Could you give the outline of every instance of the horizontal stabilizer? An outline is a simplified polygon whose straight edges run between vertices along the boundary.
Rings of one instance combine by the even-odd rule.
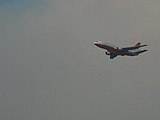
[[[147,44],[143,45],[131,47],[122,48],[122,50],[130,50],[139,49],[137,48],[148,46],[146,45]]]
[[[137,52],[135,52],[139,54],[145,52],[149,50],[142,50]]]

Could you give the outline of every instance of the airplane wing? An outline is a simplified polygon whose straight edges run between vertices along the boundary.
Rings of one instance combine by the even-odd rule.
[[[122,50],[132,50],[137,49],[141,47],[148,46],[146,45],[142,45],[138,46],[128,47],[122,48]]]
[[[111,53],[110,55],[110,59],[114,59],[117,55],[118,54]]]

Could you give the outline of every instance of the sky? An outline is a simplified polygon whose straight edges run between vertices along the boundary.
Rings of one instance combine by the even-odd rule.
[[[1,18],[0,23],[0,109],[0,119],[5,120],[54,120],[143,120],[156,120],[160,119],[160,83],[159,79],[160,63],[159,65],[160,57],[160,33],[160,19],[159,15],[160,9],[160,1],[156,0],[76,0],[0,0],[0,14]],[[123,57],[119,56],[112,60],[105,54],[105,50],[97,48],[93,43],[98,40],[114,44],[121,47],[132,46],[139,42],[149,45],[143,49],[148,49],[148,51],[135,57]]]

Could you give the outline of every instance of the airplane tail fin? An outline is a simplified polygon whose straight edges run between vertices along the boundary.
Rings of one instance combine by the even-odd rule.
[[[141,43],[139,42],[134,46],[137,47],[141,45]]]

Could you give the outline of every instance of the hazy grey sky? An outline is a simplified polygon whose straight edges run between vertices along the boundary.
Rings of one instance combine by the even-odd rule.
[[[24,0],[0,0],[0,14],[1,18],[0,23],[0,119],[5,120],[95,120],[156,120],[160,119],[160,47],[160,6],[160,0],[68,0],[28,0],[28,3]],[[94,46],[93,42],[97,40],[113,43],[122,47],[134,45],[139,41],[148,45],[148,51],[136,57],[118,57],[112,61],[104,53],[105,51]]]

